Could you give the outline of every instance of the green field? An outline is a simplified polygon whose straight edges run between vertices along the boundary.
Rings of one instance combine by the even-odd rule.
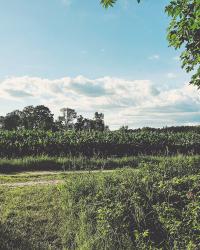
[[[116,156],[120,157],[130,155],[128,156],[149,155],[161,155],[190,154],[200,154],[200,139],[199,126],[188,131],[180,132],[156,129],[154,130],[144,129],[136,131],[130,131],[126,132],[120,131],[103,131],[105,132],[93,131],[89,132],[85,131],[60,131],[56,132],[36,130],[18,130],[8,131],[0,130],[0,157],[2,158],[6,157],[11,158],[16,157],[35,156],[42,155],[57,156],[61,157],[70,155],[75,156],[82,156],[91,157],[97,155],[106,157],[111,156]]]
[[[44,171],[35,171],[1,174],[0,179],[0,249],[12,249],[113,249],[200,249],[200,156],[183,156],[179,155],[175,157],[131,157],[115,159],[119,166],[118,170],[105,171],[105,169],[93,171],[87,169],[76,172]],[[132,161],[132,165],[128,166]]]

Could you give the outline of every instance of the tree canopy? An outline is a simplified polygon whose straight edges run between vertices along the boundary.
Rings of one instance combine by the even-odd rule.
[[[35,107],[33,106],[29,106],[25,107],[22,111],[18,110],[15,110],[9,113],[4,117],[0,115],[0,129],[7,130],[18,130],[22,129],[29,130],[41,130],[45,131],[50,130],[54,131],[65,130],[88,131],[104,131],[109,129],[104,122],[104,114],[95,112],[93,119],[84,118],[84,117],[80,115],[78,116],[76,110],[69,108],[62,108],[60,111],[62,112],[62,116],[59,116],[57,120],[54,120],[54,116],[48,108],[43,105],[39,105]]]
[[[176,49],[184,48],[181,54],[180,58],[182,63],[182,67],[188,72],[192,72],[192,77],[190,83],[195,85],[200,89],[200,0],[169,0],[169,4],[166,6],[165,10],[168,15],[171,19],[167,32],[167,37],[170,46],[174,47]],[[101,4],[106,8],[111,7],[118,1],[116,0],[101,0]],[[139,3],[142,0],[135,0]]]

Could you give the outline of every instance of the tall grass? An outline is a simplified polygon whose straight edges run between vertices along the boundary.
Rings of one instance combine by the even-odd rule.
[[[46,155],[34,156],[36,157],[31,156],[20,158],[15,158],[11,159],[5,158],[0,159],[0,173],[9,173],[27,171],[65,171],[88,170],[90,171],[95,170],[107,170],[119,168],[137,168],[144,167],[146,164],[151,165],[151,169],[154,170],[160,162],[162,166],[168,165],[166,166],[172,166],[178,172],[184,161],[187,161],[186,170],[190,167],[190,165],[200,164],[200,156],[185,156],[179,155],[171,157],[153,156],[134,156],[114,157],[110,157],[104,158],[97,155],[90,158],[83,156],[73,157],[75,156],[61,157],[50,157]],[[173,164],[169,163],[172,162]]]
[[[200,249],[200,174],[199,161],[198,157],[178,157],[174,158],[164,158],[160,161],[156,163],[145,163],[137,172],[130,169],[120,171],[109,174],[101,174],[97,175],[93,174],[79,175],[67,179],[66,183],[61,189],[63,197],[63,208],[66,219],[63,228],[63,245],[68,249],[84,249],[91,250],[118,249],[122,250],[129,249],[188,249],[193,250]]]

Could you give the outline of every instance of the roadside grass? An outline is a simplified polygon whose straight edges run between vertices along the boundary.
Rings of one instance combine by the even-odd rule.
[[[60,229],[62,214],[60,193],[56,187],[52,186],[31,186],[33,187],[13,188],[4,188],[0,187],[0,249],[3,250],[18,249],[22,250],[33,249],[62,249],[61,236]]]
[[[28,157],[11,159],[3,158],[0,159],[0,173],[4,173],[11,174],[16,172],[33,171],[70,171],[87,170],[110,169],[121,168],[126,166],[133,167],[137,167],[140,161],[140,157],[123,157],[117,158],[115,157],[103,158],[96,156],[97,157],[88,158],[83,156],[73,157],[75,156],[61,157],[51,157],[44,155],[33,157],[32,156]]]
[[[154,166],[147,164],[137,171],[131,169],[118,171],[106,176],[98,175],[74,175],[73,178],[67,179],[66,185],[62,187],[64,201],[63,205],[65,214],[63,243],[66,249],[74,250],[78,249],[97,250],[114,249],[127,250],[137,249],[144,250],[163,250],[168,249],[179,250],[181,249],[194,250],[200,249],[200,166],[190,159],[181,158],[179,162],[175,161],[162,162]]]
[[[89,158],[82,156],[76,157],[72,156],[64,157],[51,157],[44,155],[39,156],[10,159],[4,158],[0,158],[0,174],[12,174],[20,172],[39,171],[81,171],[85,170],[89,171],[98,170],[110,170],[118,168],[126,168],[124,167],[133,168],[139,168],[146,164],[154,164],[156,165],[165,161],[170,164],[170,160],[174,164],[175,162],[179,163],[179,161],[184,159],[187,161],[191,161],[200,163],[200,155],[188,156],[184,156],[180,155],[169,157],[163,156],[136,156],[112,157],[104,158],[97,156]]]

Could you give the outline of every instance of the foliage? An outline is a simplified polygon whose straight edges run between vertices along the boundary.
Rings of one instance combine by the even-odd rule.
[[[153,166],[148,164],[144,165],[139,171],[129,170],[125,170],[107,175],[95,175],[91,174],[85,175],[77,175],[66,180],[66,185],[62,188],[64,200],[63,205],[66,219],[64,229],[64,246],[68,249],[85,249],[89,250],[98,249],[142,249],[191,249],[195,250],[200,248],[200,211],[199,207],[200,197],[200,188],[199,184],[200,178],[199,165],[191,162],[180,157],[178,165],[176,161],[167,160]]]
[[[113,5],[118,1],[116,0],[101,0],[101,4],[106,8],[111,7],[115,6]],[[140,3],[141,0],[135,0],[139,3]]]
[[[67,174],[65,178],[65,184],[54,186],[44,186],[40,185],[17,188],[11,188],[0,186],[0,249],[4,250],[15,249],[85,249],[89,250],[122,249],[160,250],[171,249],[177,250],[182,249],[195,250],[200,248],[200,211],[199,207],[200,199],[200,180],[199,157],[189,157],[179,156],[175,157],[156,158],[148,157],[144,160],[140,158],[140,169],[136,170],[128,169],[106,173],[97,173]],[[9,183],[14,182],[20,178],[25,178],[24,175],[10,175]],[[32,175],[20,181],[29,181],[44,177]]]
[[[78,116],[74,109],[66,108],[60,109],[63,115],[59,116],[57,120],[54,120],[53,115],[49,109],[49,108],[42,105],[35,106],[37,107],[29,106],[25,107],[22,111],[16,110],[8,114],[4,117],[0,115],[0,129],[9,130],[15,130],[26,129],[31,130],[36,129],[57,131],[64,130],[85,130],[89,131],[93,130],[100,131],[108,130],[108,126],[105,126],[104,121],[104,114],[95,112],[93,119],[87,119],[82,116]]]
[[[182,46],[186,47],[185,48],[181,55],[182,66],[188,72],[196,70],[196,72],[191,79],[191,83],[200,87],[200,0],[172,0],[166,8],[167,15],[171,17],[171,22],[168,29],[168,38],[170,46],[172,46],[176,49],[178,49]]]
[[[54,124],[53,115],[49,109],[43,105],[39,105],[35,107],[31,106],[28,106],[23,109],[23,111],[16,110],[12,112],[7,114],[5,117],[1,117],[0,121],[1,125],[1,128],[5,130],[15,130],[24,128],[25,129],[38,129],[49,130],[54,128]]]
[[[98,132],[100,131],[93,131],[89,132],[85,131],[62,131],[54,132],[50,131],[34,130],[6,131],[0,130],[0,157],[18,157],[32,155],[43,155],[41,154],[52,156],[81,155],[89,156],[98,155],[110,156],[113,155],[117,156],[146,154],[149,155],[170,155],[180,153],[185,154],[194,153],[198,154],[200,149],[200,133],[195,131],[183,132],[163,132],[159,130],[152,131],[142,130],[134,132],[112,131]]]
[[[67,108],[63,108],[60,110],[63,114],[63,116],[60,116],[59,119],[61,121],[63,121],[66,128],[73,128],[73,121],[77,116],[77,114],[75,110],[73,109]]]
[[[184,47],[184,49],[181,55],[182,67],[186,69],[187,72],[193,72],[192,78],[190,82],[200,88],[200,38],[199,40],[200,34],[200,0],[170,0],[168,5],[165,10],[169,17],[171,17],[171,21],[168,29],[168,33],[167,37],[170,45],[177,49]],[[107,8],[114,5],[118,0],[101,0],[102,5]],[[140,3],[140,0],[136,1]]]

